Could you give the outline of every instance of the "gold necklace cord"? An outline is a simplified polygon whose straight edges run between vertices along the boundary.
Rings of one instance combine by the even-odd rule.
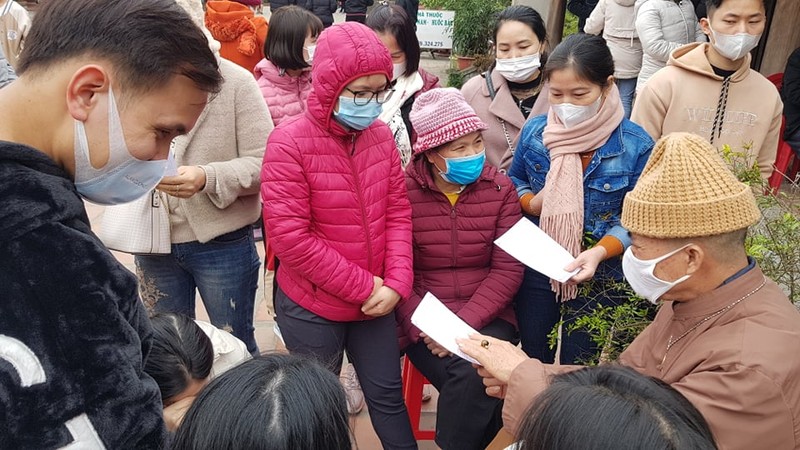
[[[753,290],[734,302],[702,319],[683,333],[680,336],[673,340],[672,336],[669,338],[665,352],[660,365],[659,364],[659,369],[662,367],[666,360],[669,350],[678,342],[684,338],[690,333],[695,330],[704,323],[712,319],[725,313],[741,302],[753,295],[766,285],[766,278],[765,276],[761,284]]]

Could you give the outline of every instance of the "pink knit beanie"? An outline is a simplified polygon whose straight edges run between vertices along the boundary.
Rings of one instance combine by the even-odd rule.
[[[436,88],[428,91],[420,95],[414,102],[410,115],[410,120],[413,128],[417,135],[417,139],[413,147],[414,156],[431,149],[455,140],[473,132],[487,130],[488,126],[479,118],[458,89],[452,88]]]

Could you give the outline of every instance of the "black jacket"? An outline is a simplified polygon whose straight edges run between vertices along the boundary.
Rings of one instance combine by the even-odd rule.
[[[273,13],[281,7],[291,5],[297,5],[297,0],[270,0],[269,5],[270,3],[270,12]]]
[[[74,442],[78,448],[97,448],[97,436],[107,449],[138,448],[161,448],[165,435],[159,389],[155,382],[143,372],[143,360],[151,348],[152,331],[144,308],[138,297],[136,277],[117,261],[92,232],[82,201],[67,173],[44,154],[26,146],[0,141],[0,301],[0,448],[60,448]]]
[[[578,31],[583,32],[584,27],[586,20],[598,3],[598,0],[568,0],[565,8],[578,17]]]
[[[374,0],[345,0],[344,7],[346,14],[355,14],[362,15],[366,14],[368,7],[374,5]]]
[[[298,0],[298,4],[310,11],[321,20],[325,28],[326,28],[332,25],[334,21],[333,14],[338,8],[338,0]]]
[[[783,85],[781,93],[782,99],[784,103],[784,113],[786,120],[785,136],[789,136],[794,134],[800,132],[800,47],[790,55],[784,72]]]

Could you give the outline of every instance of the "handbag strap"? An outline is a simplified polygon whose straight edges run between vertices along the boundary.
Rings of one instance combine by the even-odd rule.
[[[481,74],[484,76],[488,92],[491,100],[493,101],[496,96],[496,91],[494,87],[493,82],[491,76],[492,74],[491,69]],[[513,155],[514,151],[513,145],[504,120],[498,117],[497,119],[500,123],[507,143],[509,152]]]

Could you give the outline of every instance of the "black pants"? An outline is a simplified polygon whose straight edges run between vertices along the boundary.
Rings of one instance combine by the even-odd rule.
[[[439,391],[436,426],[436,444],[444,450],[459,450],[484,449],[496,435],[502,426],[502,400],[487,396],[480,376],[468,361],[453,355],[443,358],[433,355],[422,340],[406,349],[406,354],[417,368]],[[516,337],[516,331],[513,325],[501,319],[497,319],[479,331],[483,334],[510,341]]]
[[[402,384],[399,360],[400,356],[394,314],[365,321],[345,322],[330,321],[307,310],[293,301],[278,286],[275,298],[277,321],[287,348],[291,353],[312,356],[338,375],[341,369],[343,352],[347,352],[348,359],[354,366],[364,393],[372,424],[385,450],[418,449],[402,395]]]

